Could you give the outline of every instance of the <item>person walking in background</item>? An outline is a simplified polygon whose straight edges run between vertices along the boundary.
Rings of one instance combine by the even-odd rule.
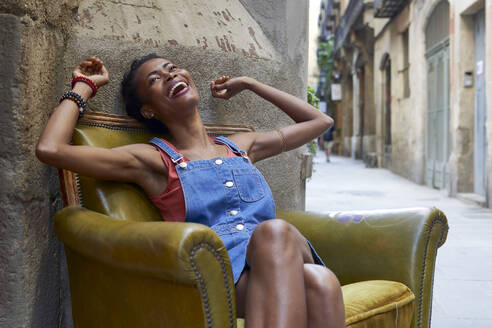
[[[325,152],[326,158],[326,162],[330,162],[330,159],[331,149],[333,145],[333,141],[334,139],[333,135],[334,129],[334,125],[332,125],[323,135],[323,144]]]

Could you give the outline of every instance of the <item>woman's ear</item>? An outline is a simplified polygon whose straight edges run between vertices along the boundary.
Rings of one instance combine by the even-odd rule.
[[[140,112],[143,117],[147,119],[150,119],[154,117],[154,115],[153,111],[151,107],[147,105],[143,105],[140,110]]]

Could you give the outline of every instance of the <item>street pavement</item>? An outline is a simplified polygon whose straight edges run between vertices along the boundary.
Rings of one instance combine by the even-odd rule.
[[[332,155],[330,164],[326,162],[324,153],[319,150],[313,161],[313,176],[307,181],[306,194],[306,210],[320,213],[332,211],[347,210],[381,209],[415,207],[437,207],[445,213],[450,227],[446,243],[438,250],[434,286],[434,294],[431,324],[432,328],[452,328],[457,327],[492,328],[492,211],[458,199],[447,197],[442,191],[416,184],[385,169],[365,167],[362,161]]]

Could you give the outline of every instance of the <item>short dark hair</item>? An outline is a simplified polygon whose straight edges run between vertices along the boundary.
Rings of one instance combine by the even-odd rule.
[[[140,111],[143,104],[137,93],[136,83],[135,79],[137,70],[146,62],[151,59],[158,58],[164,58],[154,53],[152,53],[134,60],[131,65],[129,71],[125,73],[121,85],[121,92],[125,105],[125,109],[128,115],[143,123],[152,132],[161,134],[165,134],[169,133],[168,128],[160,121],[154,118],[148,119],[142,116]]]

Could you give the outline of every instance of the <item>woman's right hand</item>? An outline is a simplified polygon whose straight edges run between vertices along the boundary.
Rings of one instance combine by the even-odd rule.
[[[154,167],[158,167],[152,160],[155,156],[155,149],[149,145],[128,145],[111,149],[88,146],[75,146],[70,143],[74,129],[79,117],[79,110],[77,104],[72,101],[62,101],[52,113],[43,132],[40,137],[36,149],[36,156],[44,163],[60,168],[64,168],[83,175],[102,179],[123,181],[136,183],[147,188],[149,180],[152,184],[156,180]],[[99,87],[109,83],[108,72],[99,58],[91,57],[81,62],[73,72],[73,77],[80,76],[91,79]],[[92,90],[90,86],[83,82],[75,83],[73,90],[85,99],[90,97]]]
[[[102,61],[98,58],[94,57],[90,57],[85,60],[78,65],[72,73],[73,78],[80,76],[87,78],[93,81],[98,88],[108,83],[109,81],[109,74]]]

